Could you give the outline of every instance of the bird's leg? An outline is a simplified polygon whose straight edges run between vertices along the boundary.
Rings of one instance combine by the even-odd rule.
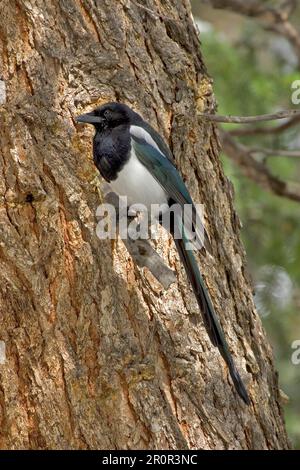
[[[148,239],[144,239],[140,238],[136,239],[132,239],[128,236],[122,240],[136,265],[140,267],[140,268],[147,267],[153,275],[162,285],[167,290],[171,284],[176,281],[175,273],[166,265],[164,261],[151,245]],[[117,227],[120,223],[119,214],[119,198],[117,194],[113,192],[110,192],[105,195],[105,202],[113,205],[116,211],[117,219]],[[126,218],[127,228],[130,223],[129,219],[133,220],[136,217],[136,213],[128,216],[128,211],[126,211]]]

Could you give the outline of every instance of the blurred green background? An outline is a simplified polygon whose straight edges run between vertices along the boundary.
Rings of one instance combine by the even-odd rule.
[[[243,225],[241,234],[247,252],[248,266],[255,285],[255,301],[274,352],[276,367],[279,372],[280,387],[289,398],[289,402],[284,405],[287,429],[294,448],[300,448],[300,365],[294,365],[291,359],[293,341],[300,339],[300,204],[272,194],[260,188],[252,181],[243,176],[238,166],[223,154],[225,172],[234,185],[235,191],[235,205]],[[299,67],[293,50],[287,41],[278,35],[265,31],[256,20],[248,19],[237,14],[211,8],[202,1],[192,0],[193,14],[200,32],[201,50],[209,73],[213,79],[219,114],[249,115],[275,112],[273,110],[295,108],[291,101],[291,83],[300,77]],[[300,123],[281,134],[264,136],[258,135],[239,138],[246,146],[280,149],[300,149]],[[274,156],[269,157],[265,162],[274,174],[285,180],[300,184],[300,158],[292,158],[282,157],[274,152]],[[300,25],[300,5],[293,14],[292,20],[295,25]],[[232,125],[224,125],[227,130],[240,127]],[[279,125],[277,121],[268,125]]]

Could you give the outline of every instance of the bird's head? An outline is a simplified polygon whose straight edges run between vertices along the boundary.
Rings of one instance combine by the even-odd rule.
[[[138,115],[126,105],[120,103],[114,102],[110,102],[112,103],[107,103],[97,108],[91,112],[78,116],[76,119],[77,122],[88,123],[94,125],[96,129],[102,130],[108,128],[113,128],[123,124],[130,124],[135,120]]]

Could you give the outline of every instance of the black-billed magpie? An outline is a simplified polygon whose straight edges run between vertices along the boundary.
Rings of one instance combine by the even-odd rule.
[[[169,229],[172,234],[181,260],[184,266],[201,311],[207,332],[214,346],[218,347],[220,352],[228,366],[233,381],[237,391],[246,404],[250,404],[249,396],[235,365],[203,279],[200,272],[194,255],[191,249],[186,249],[190,240],[189,229],[192,225],[197,240],[202,245],[208,243],[208,237],[203,227],[199,227],[196,208],[186,187],[183,180],[175,166],[173,156],[169,148],[160,135],[138,114],[125,104],[114,102],[105,104],[91,112],[78,116],[76,121],[94,125],[95,131],[93,142],[93,156],[95,164],[104,179],[109,182],[113,190],[121,196],[126,196],[129,204],[142,204],[150,210],[151,205],[155,204],[170,208],[175,204],[183,208],[186,204],[191,207],[190,216],[184,217],[178,211],[170,212],[172,222]],[[161,223],[162,211],[156,214]],[[178,236],[174,236],[176,230]]]

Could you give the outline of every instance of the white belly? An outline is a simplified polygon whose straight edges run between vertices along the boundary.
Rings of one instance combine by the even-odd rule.
[[[128,206],[135,204],[143,204],[149,212],[151,209],[151,204],[167,204],[167,200],[166,193],[150,173],[138,159],[132,149],[130,159],[118,175],[117,179],[111,182],[110,184],[114,192],[121,196],[127,196]]]

